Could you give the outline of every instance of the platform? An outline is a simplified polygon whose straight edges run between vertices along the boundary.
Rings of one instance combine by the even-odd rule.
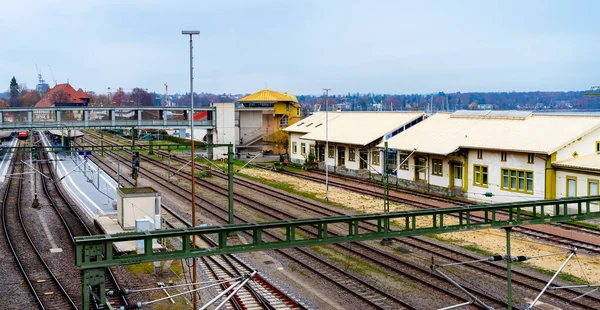
[[[117,222],[116,216],[100,216],[95,219],[97,226],[101,229],[103,233],[108,234],[117,234],[125,232],[122,228]],[[136,251],[136,241],[126,241],[122,242],[117,242],[113,244],[114,250],[118,253],[128,253]],[[162,250],[163,246],[159,244],[156,240],[153,240],[153,250]],[[126,232],[131,232],[130,230]]]
[[[0,155],[1,160],[0,163],[0,182],[4,182],[10,165],[13,154],[12,152],[4,152],[4,153]],[[18,139],[12,139],[12,140],[4,142],[2,142],[2,146],[9,147],[15,147],[17,144]]]

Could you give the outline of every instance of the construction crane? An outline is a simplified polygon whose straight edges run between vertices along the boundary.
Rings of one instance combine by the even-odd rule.
[[[586,94],[583,95],[585,96],[600,96],[600,86],[592,86],[590,90],[590,93]]]
[[[56,83],[54,84],[57,85],[57,81],[54,76],[51,66],[48,64],[48,66],[50,70],[52,76],[52,80]]]
[[[165,102],[164,106],[169,106],[168,99],[168,86],[167,82],[164,83],[165,89]]]

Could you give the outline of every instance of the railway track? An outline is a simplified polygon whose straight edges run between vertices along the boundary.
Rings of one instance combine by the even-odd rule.
[[[237,293],[237,298],[230,299],[235,309],[251,309],[255,308],[272,309],[307,309],[273,285],[259,274],[254,276],[252,281]],[[234,255],[224,255],[217,258],[213,257],[202,257],[200,265],[213,280],[226,279],[237,277],[254,270],[251,266],[240,258]],[[191,221],[174,209],[163,204],[161,208],[166,211],[165,222],[168,226],[174,228],[191,227]],[[102,159],[95,157],[94,161],[103,166],[114,174],[117,173],[116,169],[111,165],[105,163]],[[208,246],[217,246],[212,239],[204,238],[197,243],[204,243]],[[130,185],[135,184],[131,179],[122,177]]]
[[[542,231],[525,227],[514,227],[513,231],[538,239],[542,239],[566,247],[575,247],[596,254],[600,254],[600,244],[595,243],[568,237],[547,231]],[[395,195],[390,190],[389,201],[398,203],[423,209],[430,209],[448,206],[448,203],[456,205],[466,205],[473,204],[462,200],[450,199],[434,195],[430,197],[415,190],[417,196],[433,200],[437,203],[427,202],[407,197]],[[380,199],[385,198],[382,192],[377,192],[373,190],[346,183],[333,181],[328,182],[334,186]],[[547,225],[564,229],[569,231],[569,233],[575,232],[600,237],[600,231],[587,227],[583,227],[573,223],[552,223]],[[305,173],[298,173],[282,170],[277,172],[287,175],[315,182],[324,182],[323,178],[306,175]],[[483,221],[484,217],[474,214],[470,217],[474,221]],[[374,186],[379,185],[373,182],[358,180],[357,182]],[[271,170],[271,168],[261,165],[254,165],[255,167],[267,170]],[[508,213],[504,212],[498,212],[499,216],[508,217]],[[413,191],[402,189],[401,194],[405,194]],[[350,182],[356,182],[352,178]],[[527,215],[520,215],[526,218]],[[397,190],[398,186],[393,189]],[[443,205],[438,203],[444,203]]]
[[[454,262],[469,260],[480,259],[482,258],[471,255],[460,254],[455,251],[447,249],[443,249],[438,245],[434,245],[429,241],[420,240],[416,238],[410,238],[410,246],[432,253],[446,253],[438,256]],[[520,285],[524,288],[532,291],[538,291],[545,284],[545,280],[522,273],[517,272],[513,283]],[[266,195],[275,196],[280,200],[286,200],[285,196],[290,194],[283,192],[275,192],[272,188],[266,189],[251,182],[236,178],[236,184],[240,185]],[[549,297],[568,304],[570,299],[580,295],[582,293],[575,290],[557,294],[549,294]],[[496,270],[494,277],[502,277],[506,271],[502,267],[491,264],[488,266],[474,268],[483,273],[490,273],[489,268]],[[583,309],[596,309],[599,300],[595,297],[592,297],[580,303],[576,302],[575,304]],[[319,216],[341,215],[341,212],[323,212],[317,210],[324,210],[323,205],[317,205],[313,203],[312,211]],[[290,203],[298,203],[298,197],[293,197],[293,201],[287,200]],[[407,238],[395,239],[399,242],[403,242]],[[214,174],[217,176],[226,178],[219,174]],[[226,190],[220,193],[226,195]],[[375,227],[368,227],[367,229],[371,230]]]
[[[23,152],[18,153],[9,179],[3,202],[2,211],[2,218],[4,229],[8,244],[12,252],[20,270],[25,278],[28,286],[36,301],[41,309],[77,309],[75,301],[70,297],[61,283],[49,267],[36,247],[30,236],[22,215],[22,205],[23,183],[24,174],[16,175],[24,172],[24,165],[21,161],[24,159]]]
[[[437,277],[431,280],[429,276],[429,269],[403,262],[391,256],[385,257],[386,263],[382,262],[382,256],[384,253],[366,245],[357,243],[359,245],[336,245],[343,251],[348,252],[381,266],[391,273],[396,275],[400,278],[407,277],[423,286],[437,291],[461,301],[465,301],[463,297],[449,289],[446,282]],[[272,218],[274,211],[282,215],[274,219],[293,218],[293,216],[284,214],[280,211],[247,197],[239,198],[238,196],[236,203],[245,205],[255,211],[265,213],[266,209]],[[389,297],[385,298],[385,293],[371,285],[367,285],[362,281],[364,283],[352,284],[347,284],[353,292],[358,287],[363,287],[363,295],[369,296],[373,300],[380,302],[391,298]],[[307,261],[306,259],[318,260],[323,264],[330,264],[321,267],[317,270],[329,270],[336,283],[341,281],[344,282],[338,273],[342,270],[320,258],[315,257],[315,255],[306,251],[299,249],[306,257],[301,262]],[[227,195],[226,190],[225,190],[198,177],[196,181],[204,188],[207,188],[221,195]],[[494,300],[482,292],[475,292],[475,294],[479,294],[481,298],[488,298],[490,303],[496,304],[505,305],[505,301],[499,300]],[[158,182],[165,182],[164,176],[160,181],[155,179],[161,176],[150,170],[143,169],[145,173]],[[166,168],[165,164],[150,157],[143,157],[148,161],[163,168]],[[227,218],[226,213],[223,215],[214,214],[226,221]],[[248,222],[250,220],[237,216],[241,222]],[[364,287],[370,287],[374,292],[364,291]],[[202,197],[197,197],[207,203],[212,203]],[[270,235],[271,238],[281,239],[280,236]],[[181,188],[174,192],[187,191],[187,189]],[[247,205],[250,199],[255,206]],[[177,175],[185,177],[181,172]],[[385,309],[387,306],[378,305]],[[407,269],[411,271],[404,271]],[[343,274],[347,272],[340,272]],[[430,279],[426,281],[423,279]]]
[[[330,283],[364,303],[367,306],[377,309],[416,309],[394,296],[357,277],[350,275],[342,269],[331,263],[304,249],[297,249],[295,250],[276,250],[277,253],[305,268],[312,273],[323,277]],[[215,218],[225,222],[227,221],[227,212],[218,205],[203,197],[197,195],[196,207],[203,209],[200,211],[211,214]],[[183,200],[190,201],[189,193],[189,189],[174,184],[170,184],[170,187],[164,187]],[[147,169],[141,169],[140,174],[151,180],[153,180],[159,184],[166,184],[168,183],[164,177]],[[236,219],[241,222],[247,221],[247,219],[236,216]],[[267,237],[278,238],[278,236],[265,234]],[[109,156],[121,156],[119,155],[109,154]]]
[[[88,226],[73,206],[66,197],[58,183],[54,182],[49,182],[46,177],[41,177],[41,181],[44,192],[60,220],[70,239],[69,250],[74,253],[75,240],[74,237],[92,235]],[[51,165],[48,153],[40,151],[39,155],[43,160],[38,163],[38,168],[44,175],[49,176],[50,180],[56,180],[55,172]],[[108,290],[119,290],[121,289],[112,270],[109,268],[106,269],[105,288]],[[108,302],[114,307],[128,306],[127,299],[123,296],[117,297],[108,297]],[[78,274],[76,279],[81,280]]]

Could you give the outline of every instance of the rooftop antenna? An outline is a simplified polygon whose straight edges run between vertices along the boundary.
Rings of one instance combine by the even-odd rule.
[[[48,64],[48,66],[50,70],[52,76],[52,80],[55,82],[55,87],[57,84],[57,82],[54,76],[51,66]]]

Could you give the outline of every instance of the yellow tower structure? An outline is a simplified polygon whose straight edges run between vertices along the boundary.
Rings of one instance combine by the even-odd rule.
[[[286,127],[299,121],[301,117],[300,115],[301,107],[295,95],[270,90],[266,88],[262,90],[242,98],[237,101],[245,107],[236,109],[239,114],[240,140],[239,144],[242,148],[251,144],[255,146],[259,139],[265,142],[262,146],[262,151],[271,151],[275,154],[285,153],[285,149],[280,146],[274,145],[274,139],[273,134]]]

